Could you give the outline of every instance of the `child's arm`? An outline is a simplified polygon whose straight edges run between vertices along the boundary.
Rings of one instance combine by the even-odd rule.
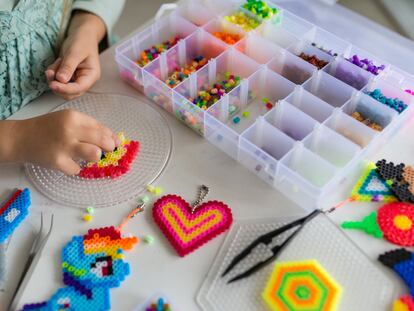
[[[77,174],[80,169],[79,165],[73,160],[80,159],[97,162],[101,156],[101,150],[111,151],[120,144],[119,139],[107,128],[94,119],[82,113],[72,110],[63,110],[27,120],[17,121],[12,120],[0,121],[0,135],[2,138],[0,142],[0,163],[15,162],[29,162],[52,168],[58,169],[67,174]]]
[[[98,48],[99,43],[104,37],[106,33],[106,28],[102,19],[94,14],[80,11],[76,11],[73,16],[68,30],[68,34],[63,44],[59,58],[50,66],[46,72],[46,77],[52,91],[66,99],[71,99],[81,95],[87,91],[100,77],[99,53]]]

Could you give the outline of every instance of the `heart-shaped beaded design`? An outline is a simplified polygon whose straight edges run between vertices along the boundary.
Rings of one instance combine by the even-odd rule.
[[[224,203],[217,201],[209,201],[198,206],[194,212],[188,202],[176,195],[166,195],[156,201],[153,208],[153,217],[155,222],[180,256],[183,257],[201,246],[225,231],[231,226],[233,219],[231,209]]]

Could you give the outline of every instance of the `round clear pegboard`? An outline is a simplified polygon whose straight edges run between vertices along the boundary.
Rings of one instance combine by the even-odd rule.
[[[140,150],[129,171],[125,174],[115,179],[108,178],[92,179],[87,179],[76,176],[68,176],[58,171],[31,164],[26,164],[26,174],[40,192],[49,198],[59,203],[74,207],[83,208],[89,205],[96,207],[104,207],[116,205],[136,198],[144,191],[147,184],[151,184],[159,176],[166,166],[170,157],[172,149],[172,134],[167,122],[160,113],[148,104],[145,100],[127,96],[112,94],[88,94],[78,99],[67,102],[57,107],[54,111],[66,109],[74,109],[92,116],[111,129],[116,133],[123,131],[127,139],[136,140],[140,142]]]

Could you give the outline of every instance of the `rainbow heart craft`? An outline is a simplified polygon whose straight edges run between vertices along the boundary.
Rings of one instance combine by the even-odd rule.
[[[212,201],[206,202],[200,205],[192,212],[192,206],[182,198],[176,195],[166,195],[157,200],[154,204],[153,211],[153,218],[155,222],[180,256],[183,257],[192,252],[217,236],[230,228],[233,221],[231,209],[224,203],[217,201]]]
[[[88,162],[81,170],[79,174],[80,177],[90,179],[96,179],[100,178],[109,177],[114,179],[128,172],[132,163],[138,155],[140,145],[138,141],[127,140],[123,133],[119,133],[118,136],[121,142],[120,146],[116,148],[111,152],[102,153],[101,159],[97,162]]]

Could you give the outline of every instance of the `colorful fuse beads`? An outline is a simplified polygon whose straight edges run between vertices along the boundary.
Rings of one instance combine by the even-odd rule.
[[[377,171],[377,166],[373,163],[369,163],[365,169],[362,175],[353,188],[351,197],[353,201],[372,202],[394,202],[398,201],[391,188],[391,183],[385,180],[381,177]]]
[[[146,306],[145,311],[173,311],[173,310],[170,305],[170,304],[165,301],[164,298],[158,298],[158,300],[157,301],[152,303],[147,307]]]
[[[28,188],[23,190],[16,190],[12,195],[0,208],[0,243],[4,242],[20,224],[25,218],[28,214],[28,211],[31,204],[30,191]]]
[[[391,98],[387,97],[382,94],[381,90],[377,89],[367,93],[369,96],[381,103],[395,110],[399,113],[403,112],[408,106],[401,100],[397,98]]]
[[[405,282],[409,289],[409,295],[404,295],[394,302],[393,311],[414,311],[414,258],[413,253],[407,250],[403,249],[397,249],[385,253],[379,256],[378,260],[398,274]]]
[[[381,71],[385,69],[385,65],[381,64],[383,65],[378,66],[374,65],[373,61],[366,59],[368,58],[362,59],[361,59],[356,55],[354,55],[346,60],[361,68],[375,75],[378,75]]]
[[[227,16],[223,17],[228,21],[234,24],[235,24],[247,32],[253,30],[259,26],[260,22],[256,19],[247,15],[246,13],[240,11],[232,14],[232,15]]]
[[[377,238],[384,238],[394,244],[402,246],[414,246],[414,206],[406,203],[397,202],[393,203],[384,204],[378,211],[373,212],[367,216],[361,221],[348,221],[341,224],[342,228],[347,229],[356,229],[361,230]]]
[[[176,45],[181,38],[179,37],[174,37],[169,39],[169,40],[157,45],[152,46],[152,47],[141,52],[140,58],[135,62],[141,67],[143,67],[152,61],[158,58],[161,53],[168,50]]]
[[[198,70],[203,67],[207,63],[207,59],[201,55],[194,58],[191,63],[185,65],[184,67],[180,68],[175,68],[173,72],[167,79],[165,82],[170,88],[174,88],[175,87],[187,78],[188,78],[190,74]]]
[[[131,141],[126,139],[123,133],[119,133],[118,136],[121,142],[121,145],[111,152],[102,153],[101,160],[96,163],[92,162],[86,164],[86,166],[82,168],[79,174],[80,177],[92,179],[102,178],[105,177],[116,178],[128,172],[132,163],[135,159],[139,151],[140,145],[138,141]]]
[[[315,260],[305,260],[307,261],[287,262],[277,262],[270,278],[262,295],[269,309],[273,311],[278,311],[282,310],[287,311],[307,310],[330,311],[336,310],[342,294],[342,288],[337,283],[319,263]]]
[[[241,5],[243,6],[241,7],[249,11],[259,17],[263,19],[268,19],[273,17],[278,11],[277,9],[269,6],[265,1],[257,0],[247,0],[245,4]]]
[[[328,62],[322,59],[320,59],[315,55],[309,55],[302,52],[303,53],[300,53],[299,57],[311,64],[319,69],[321,69],[327,65],[328,63]]]
[[[122,237],[120,231],[112,226],[98,229],[91,229],[85,236],[76,236],[62,249],[62,263],[63,281],[66,287],[61,288],[52,296],[50,300],[40,303],[24,305],[23,310],[70,310],[79,311],[83,310],[94,311],[108,310],[111,308],[110,301],[110,288],[119,287],[121,283],[129,273],[129,264],[124,261],[123,251],[131,250],[138,241],[137,237]]]
[[[403,163],[396,165],[392,162],[388,162],[383,159],[376,163],[378,174],[385,180],[391,182],[391,187],[393,191],[395,196],[401,201],[414,203],[414,168]]]
[[[174,195],[166,195],[157,200],[154,204],[153,211],[153,218],[155,222],[180,256],[183,257],[192,252],[228,229],[231,225],[233,221],[232,213],[229,207],[224,203],[217,201],[210,201],[202,204],[193,211],[191,206],[181,197]]]

